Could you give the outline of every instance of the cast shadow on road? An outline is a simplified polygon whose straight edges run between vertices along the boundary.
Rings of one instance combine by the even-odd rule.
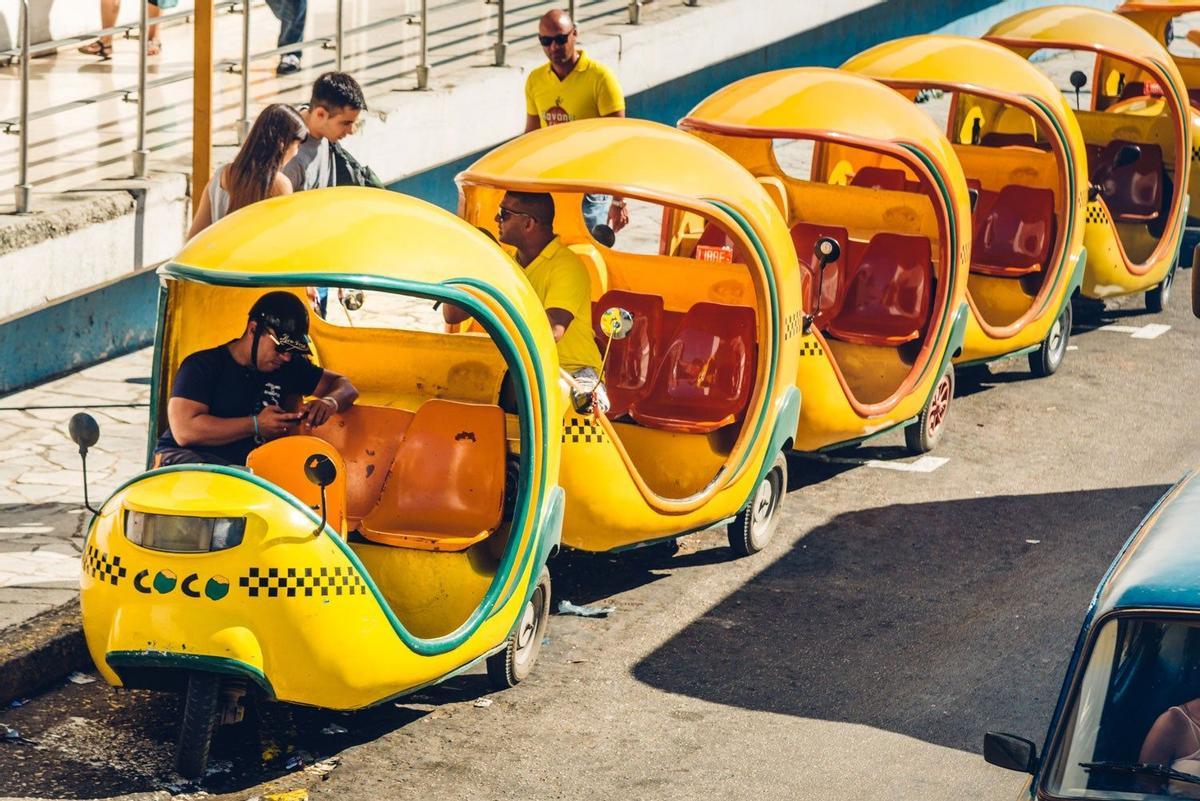
[[[1167,487],[1157,485],[1055,494],[986,497],[929,504],[902,504],[847,513],[812,531],[783,556],[637,664],[632,671],[638,680],[669,692],[745,709],[866,725],[961,750],[979,752],[984,730],[998,729],[1040,738],[1045,729],[1081,619],[1096,583],[1130,532]]]

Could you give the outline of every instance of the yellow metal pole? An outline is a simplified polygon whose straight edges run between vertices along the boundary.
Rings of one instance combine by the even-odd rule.
[[[214,0],[197,0],[194,11],[194,54],[193,111],[192,201],[196,204],[198,195],[206,185],[211,172],[212,123],[211,114],[213,95],[212,85],[213,73],[213,32]]]

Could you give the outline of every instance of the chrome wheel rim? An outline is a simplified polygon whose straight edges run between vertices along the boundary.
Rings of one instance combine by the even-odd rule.
[[[750,536],[755,545],[761,546],[768,537],[779,495],[778,480],[778,470],[772,469],[764,478],[756,491],[750,510]]]
[[[539,628],[544,604],[543,599],[544,590],[540,585],[535,590],[526,605],[517,629],[515,641],[516,651],[514,660],[518,665],[522,665],[527,661],[535,646],[537,632]]]
[[[944,421],[950,403],[951,391],[951,379],[947,372],[939,381],[930,404],[930,409],[928,417],[927,430],[931,437],[937,433]]]

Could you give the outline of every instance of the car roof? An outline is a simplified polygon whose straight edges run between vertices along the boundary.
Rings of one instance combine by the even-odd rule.
[[[1155,506],[1127,542],[1098,587],[1094,602],[1095,618],[1120,609],[1146,608],[1200,610],[1200,512],[1200,470],[1194,470],[1178,482]]]

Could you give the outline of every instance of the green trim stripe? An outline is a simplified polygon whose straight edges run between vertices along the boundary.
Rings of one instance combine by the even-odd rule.
[[[109,652],[105,656],[105,661],[119,676],[123,667],[144,668],[177,669],[185,671],[201,671],[221,674],[250,679],[264,691],[270,700],[274,700],[276,695],[270,681],[262,671],[242,661],[229,658],[194,654],[185,654],[162,651],[142,651],[122,650]]]

